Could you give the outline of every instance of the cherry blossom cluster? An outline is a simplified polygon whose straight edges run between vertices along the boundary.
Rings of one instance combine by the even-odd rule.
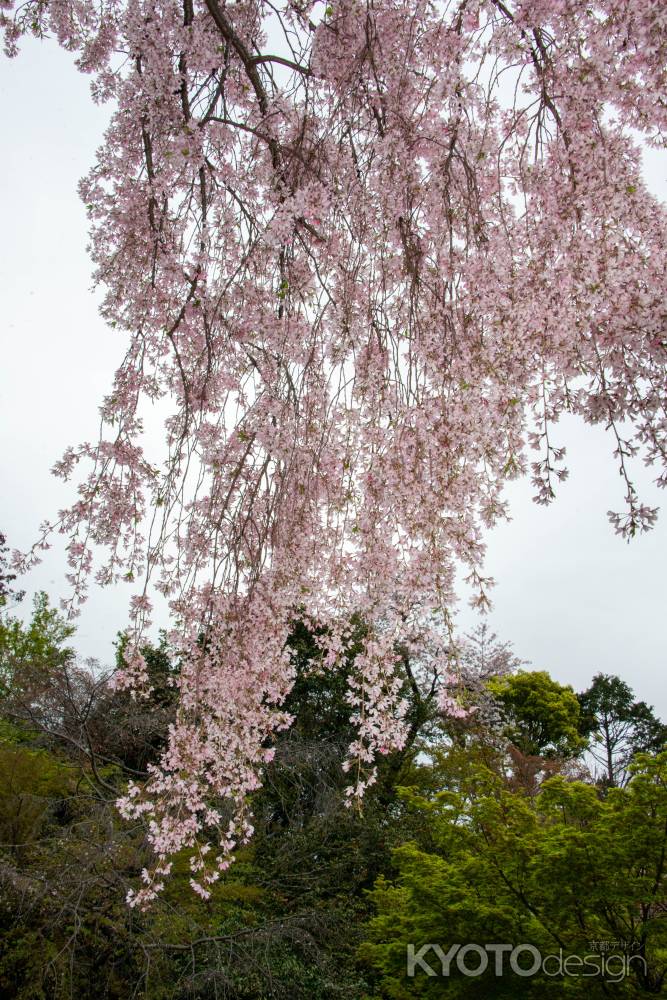
[[[84,598],[88,581],[131,584],[134,641],[122,682],[145,690],[148,676],[137,650],[157,593],[169,602],[180,663],[180,708],[162,763],[121,804],[126,816],[146,815],[158,861],[135,900],[144,905],[158,890],[176,850],[192,848],[193,882],[204,895],[237,842],[249,834],[248,806],[275,730],[290,723],[280,707],[293,680],[284,642],[296,609],[304,606],[326,635],[325,669],[343,669],[344,624],[354,611],[368,623],[368,638],[350,679],[350,706],[360,730],[350,758],[353,797],[372,781],[374,756],[400,747],[405,732],[396,649],[423,609],[450,616],[457,566],[466,566],[480,607],[488,603],[483,531],[506,514],[503,486],[517,476],[531,473],[539,503],[550,503],[567,472],[556,426],[563,411],[607,427],[627,506],[609,517],[625,538],[651,527],[657,513],[641,501],[632,482],[632,460],[639,454],[667,484],[665,279],[667,216],[642,179],[640,142],[664,148],[667,126],[667,11],[663,0],[421,0],[104,0],[2,0],[0,15],[9,54],[17,52],[23,34],[54,35],[92,78],[93,97],[114,107],[104,144],[80,190],[90,218],[92,256],[105,296],[102,313],[128,345],[103,408],[101,440],[68,450],[55,472],[78,481],[78,496],[21,564],[26,567],[57,529],[68,536],[73,607]],[[457,666],[443,664],[442,709],[461,711],[450,682]],[[163,450],[156,446],[145,422],[164,419]]]

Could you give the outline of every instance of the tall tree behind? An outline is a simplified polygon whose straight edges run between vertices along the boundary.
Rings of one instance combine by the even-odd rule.
[[[634,693],[627,683],[617,676],[598,673],[587,690],[578,695],[581,711],[582,730],[589,739],[589,753],[595,762],[598,780],[607,787],[622,786],[628,781],[628,766],[637,753],[648,751],[653,752],[659,750],[667,740],[667,727],[656,716],[652,708],[646,702],[635,700]]]

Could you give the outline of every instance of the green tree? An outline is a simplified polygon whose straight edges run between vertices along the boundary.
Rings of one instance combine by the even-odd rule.
[[[404,799],[426,820],[427,834],[394,850],[395,878],[380,878],[371,896],[377,911],[360,954],[378,974],[375,996],[398,998],[496,998],[589,997],[657,995],[663,990],[667,968],[667,931],[664,900],[667,887],[667,752],[654,757],[641,755],[632,766],[633,777],[626,789],[615,789],[603,800],[594,787],[557,776],[546,781],[537,797],[509,791],[501,775],[483,762],[447,755],[436,763],[447,790],[404,790]],[[527,978],[512,973],[505,955],[505,975],[495,975],[495,955],[489,954],[488,968],[478,977],[464,976],[453,959],[448,976],[427,974],[418,963],[414,977],[407,976],[407,945],[438,944],[446,955],[453,944],[531,944],[543,955],[575,956],[568,965],[570,976],[539,972]],[[582,962],[603,942],[609,942],[615,954],[629,953],[584,978]],[[423,957],[436,974],[443,970],[433,950]],[[466,964],[473,970],[481,959],[472,954]],[[557,960],[549,960],[547,971],[557,971]],[[518,965],[532,964],[532,957],[524,955]]]
[[[47,593],[39,592],[34,596],[32,613],[28,622],[0,610],[0,698],[27,691],[55,668],[61,667],[73,659],[74,651],[67,643],[76,630],[50,605]]]
[[[581,710],[581,730],[589,739],[589,751],[599,769],[601,783],[608,787],[625,784],[629,773],[628,767],[634,756],[642,751],[654,752],[662,748],[667,741],[667,728],[655,715],[653,709],[644,702],[635,699],[634,693],[627,683],[617,676],[598,673],[589,688],[578,696]]]
[[[491,679],[488,683],[489,688],[501,707],[504,734],[522,754],[547,758],[570,758],[579,755],[586,745],[579,731],[580,705],[572,688],[558,683],[545,671],[523,671]]]

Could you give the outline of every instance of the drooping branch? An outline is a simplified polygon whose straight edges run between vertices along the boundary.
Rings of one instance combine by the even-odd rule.
[[[396,650],[455,649],[451,628],[457,567],[463,564],[480,608],[490,602],[483,564],[485,530],[506,515],[505,483],[530,471],[530,448],[543,449],[532,470],[540,499],[551,499],[565,471],[555,429],[563,411],[608,427],[627,485],[635,453],[660,467],[660,484],[667,484],[664,276],[667,272],[667,217],[642,180],[636,131],[665,146],[667,109],[660,96],[667,52],[658,5],[632,0],[594,0],[588,5],[477,0],[429,6],[420,0],[339,1],[327,9],[261,0],[231,7],[214,0],[157,0],[144,8],[118,0],[103,9],[87,1],[3,7],[1,21],[13,52],[23,33],[55,34],[116,107],[99,161],[81,186],[92,226],[91,254],[106,293],[102,314],[128,338],[128,351],[104,403],[101,440],[68,451],[56,471],[66,479],[85,468],[77,498],[52,527],[68,536],[72,586],[79,601],[101,550],[100,582],[139,584],[130,604],[134,644],[128,651],[124,682],[137,690],[150,687],[140,639],[149,626],[154,592],[167,598],[175,625],[170,638],[181,663],[179,706],[163,760],[123,803],[127,815],[149,817],[158,862],[137,899],[150,901],[177,850],[192,848],[198,888],[204,895],[239,841],[250,835],[249,798],[259,783],[273,733],[290,722],[281,706],[294,680],[284,642],[299,607],[321,627],[324,668],[341,671],[350,616],[361,615],[368,629],[348,682],[350,713],[358,732],[348,762],[353,800],[374,780],[377,752],[400,752],[410,737]],[[442,660],[432,695],[455,718],[471,692],[456,693],[456,665]],[[626,486],[629,515],[610,515],[625,537],[650,528],[657,513]],[[166,413],[163,451],[142,434],[145,411]],[[220,847],[217,859],[202,862],[200,848],[211,840]],[[24,567],[49,543],[46,530]]]

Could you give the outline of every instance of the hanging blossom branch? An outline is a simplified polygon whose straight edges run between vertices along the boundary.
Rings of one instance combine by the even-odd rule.
[[[566,410],[629,435],[614,442],[625,482],[636,446],[649,462],[666,463],[665,210],[646,190],[633,133],[664,147],[667,116],[664,90],[667,43],[662,0],[457,0],[335,0],[331,3],[203,0],[31,0],[1,3],[1,17],[10,56],[24,34],[54,35],[93,79],[93,96],[115,107],[98,161],[80,187],[90,218],[96,277],[106,290],[102,315],[127,338],[128,350],[102,408],[101,440],[68,450],[55,472],[80,478],[78,497],[20,564],[37,559],[54,529],[68,535],[74,605],[84,598],[91,572],[103,585],[126,579],[140,585],[131,602],[135,642],[121,681],[141,693],[148,681],[138,646],[157,592],[167,597],[177,625],[171,637],[181,663],[180,706],[162,762],[121,804],[126,816],[146,815],[158,862],[133,900],[145,905],[158,891],[176,850],[192,848],[193,886],[204,895],[249,829],[248,798],[258,785],[273,732],[290,722],[280,707],[293,681],[284,645],[295,609],[303,605],[322,631],[326,669],[341,669],[346,624],[354,610],[368,623],[368,639],[350,680],[350,703],[360,730],[349,762],[354,797],[372,780],[375,754],[399,748],[406,735],[396,656],[423,610],[450,613],[456,564],[466,566],[481,606],[488,603],[482,530],[504,515],[503,485],[526,470],[531,442],[543,452],[532,469],[541,502],[551,500],[564,452],[550,439],[559,414]],[[656,512],[642,504],[628,487],[629,516],[611,515],[625,535],[648,529]],[[141,417],[156,402],[165,414],[165,454],[152,453]],[[449,685],[455,666],[442,664],[444,710],[459,711]]]

